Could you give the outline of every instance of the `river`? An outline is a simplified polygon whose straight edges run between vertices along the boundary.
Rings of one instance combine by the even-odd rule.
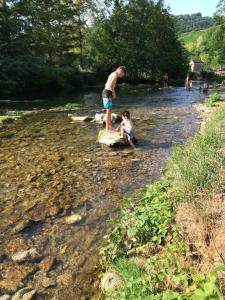
[[[0,289],[0,295],[5,293],[12,294],[20,288],[29,287],[37,291],[38,299],[72,300],[89,299],[99,299],[98,277],[99,267],[99,251],[104,236],[110,229],[109,219],[118,215],[124,196],[128,196],[158,178],[162,167],[170,154],[173,143],[182,143],[198,130],[196,113],[192,107],[193,102],[203,101],[204,96],[198,93],[199,83],[195,82],[190,92],[185,91],[183,87],[163,89],[155,93],[145,92],[129,95],[123,94],[114,101],[114,111],[118,113],[125,109],[130,111],[133,118],[138,142],[138,149],[134,151],[127,149],[112,149],[97,143],[96,138],[101,126],[91,123],[70,123],[65,112],[42,110],[27,116],[11,124],[7,124],[0,132]],[[88,112],[93,114],[100,108],[99,93],[90,92],[79,96],[84,106],[78,113],[83,114]],[[12,262],[12,254],[35,247],[39,251],[36,259],[19,263]],[[72,225],[66,224],[65,217],[75,213],[82,215],[82,222]],[[18,273],[19,281],[14,277]]]

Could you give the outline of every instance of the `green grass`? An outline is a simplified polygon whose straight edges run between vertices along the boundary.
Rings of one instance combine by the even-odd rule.
[[[218,186],[221,182],[220,174],[221,170],[225,168],[224,161],[220,156],[218,152],[221,147],[225,145],[225,137],[223,129],[225,125],[225,107],[221,107],[214,115],[207,125],[203,133],[198,135],[192,139],[190,139],[184,147],[179,145],[174,147],[172,157],[167,166],[167,176],[171,176],[173,188],[177,191],[178,198],[181,200],[198,200],[198,196],[203,190],[208,193]]]
[[[221,98],[219,94],[217,93],[212,93],[214,94],[210,94],[210,96],[206,99],[205,104],[207,107],[212,107],[214,106],[216,102],[221,101]]]

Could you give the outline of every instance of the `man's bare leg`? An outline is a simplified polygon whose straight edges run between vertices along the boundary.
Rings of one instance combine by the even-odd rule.
[[[112,109],[107,109],[106,112],[106,131],[111,132],[115,132],[115,130],[112,126],[111,119],[111,115]]]

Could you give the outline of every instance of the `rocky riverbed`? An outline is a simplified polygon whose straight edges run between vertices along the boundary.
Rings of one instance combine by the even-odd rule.
[[[96,139],[101,126],[93,123],[71,123],[66,114],[62,112],[51,112],[46,110],[25,116],[13,123],[7,124],[0,131],[0,275],[0,299],[54,299],[60,300],[99,299],[99,249],[103,241],[104,234],[110,230],[109,218],[117,216],[123,198],[140,189],[160,175],[160,169],[169,155],[173,142],[183,142],[197,130],[196,114],[192,108],[192,102],[201,101],[197,89],[188,94],[181,88],[177,88],[159,92],[153,95],[127,97],[123,96],[114,108],[117,113],[124,109],[129,109],[135,120],[136,134],[139,142],[138,149],[134,151],[128,148],[111,148],[97,143]],[[89,113],[94,114],[95,110],[89,109]]]

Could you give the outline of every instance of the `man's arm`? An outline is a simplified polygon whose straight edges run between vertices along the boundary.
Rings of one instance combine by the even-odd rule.
[[[123,120],[118,127],[116,129],[117,131],[120,130],[120,129],[123,124]]]
[[[114,99],[116,98],[116,94],[114,88],[112,91],[112,95]]]

